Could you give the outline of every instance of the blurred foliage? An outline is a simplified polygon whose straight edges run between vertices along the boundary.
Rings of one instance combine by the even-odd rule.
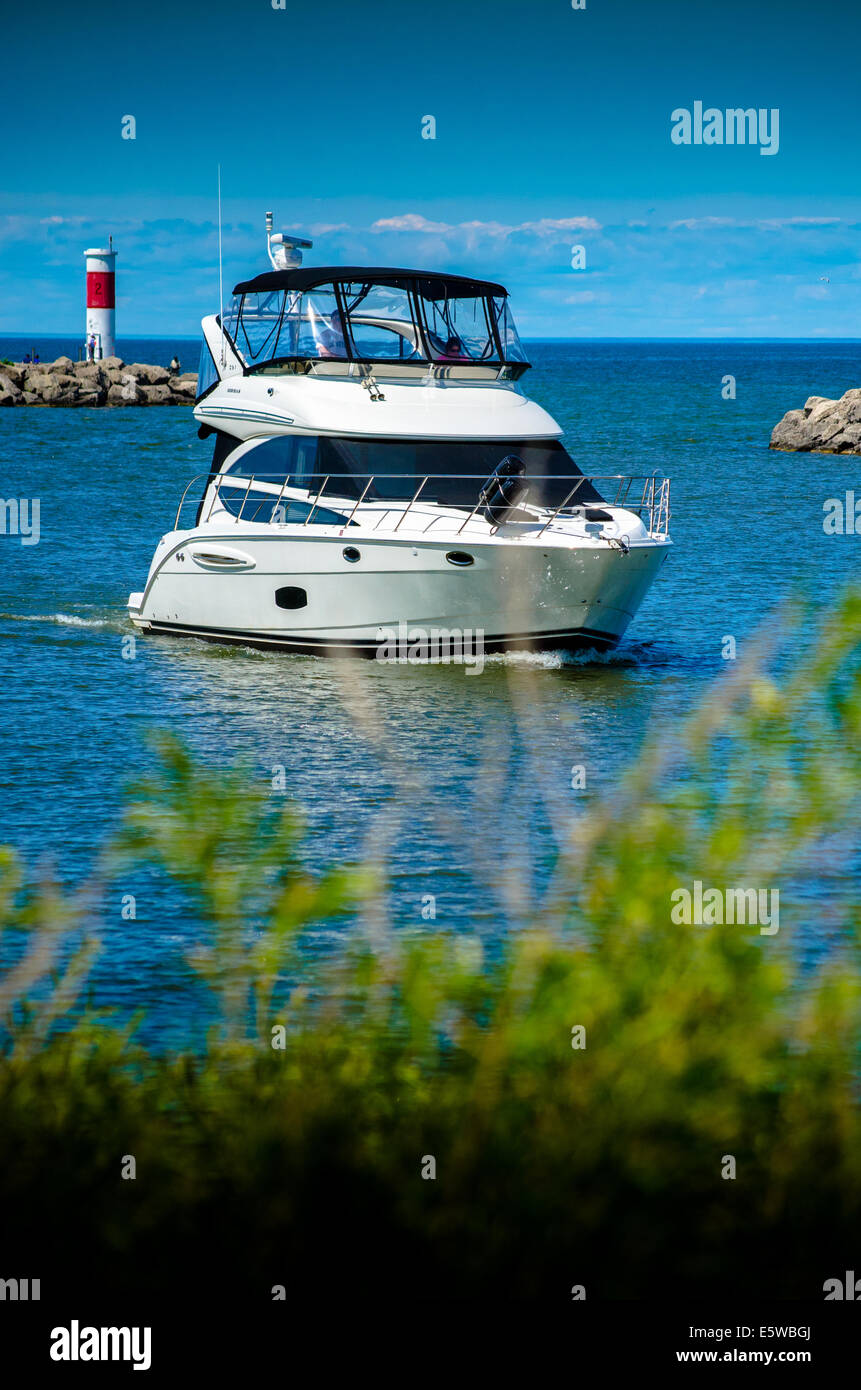
[[[857,1265],[861,1234],[861,1112],[859,1106],[858,822],[861,805],[861,596],[850,591],[825,619],[797,607],[713,688],[689,721],[651,737],[627,782],[576,819],[554,883],[531,928],[486,958],[475,938],[435,929],[423,935],[363,931],[360,906],[373,889],[367,871],[303,868],[300,824],[238,767],[214,778],[172,737],[158,741],[158,774],[134,787],[107,860],[112,872],[143,862],[171,875],[189,895],[207,929],[193,960],[217,1004],[218,1019],[201,1054],[150,1055],[127,1029],[76,1002],[96,945],[83,935],[87,897],[67,903],[52,885],[27,886],[10,852],[0,862],[0,915],[6,971],[0,983],[0,1165],[5,1249],[42,1250],[46,1265],[64,1273],[86,1248],[105,1287],[171,1289],[216,1279],[265,1299],[272,1284],[286,1284],[289,1297],[325,1295],[344,1274],[352,1295],[564,1297],[579,1282],[591,1297],[727,1293],[820,1298],[823,1280]],[[677,926],[670,919],[671,892],[698,879],[710,886],[780,888],[781,932],[770,938],[750,926]],[[354,914],[341,951],[319,960],[297,954],[307,926],[346,911]],[[804,867],[814,864],[828,900],[804,893]],[[137,1180],[120,1180],[121,1156],[135,1155]],[[728,1154],[737,1160],[735,1181],[720,1176]],[[436,1158],[436,1180],[421,1177],[426,1155]],[[585,1028],[585,1048],[571,1046],[576,1026]],[[271,1046],[280,1025],[286,1046]]]

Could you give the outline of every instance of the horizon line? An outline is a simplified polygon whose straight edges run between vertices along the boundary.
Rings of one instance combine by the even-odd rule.
[[[727,334],[686,336],[680,335],[611,335],[603,334],[581,335],[564,335],[522,336],[521,341],[525,343],[560,342],[677,342],[686,343],[731,341],[736,342],[832,343],[861,344],[861,337],[823,336],[787,336],[745,335],[735,336]],[[178,339],[191,342],[200,342],[202,335],[166,330],[160,333],[129,332],[116,335],[116,341],[128,341]],[[53,339],[85,339],[78,330],[64,332],[32,330],[28,332],[0,330],[0,340],[26,340],[30,338]]]

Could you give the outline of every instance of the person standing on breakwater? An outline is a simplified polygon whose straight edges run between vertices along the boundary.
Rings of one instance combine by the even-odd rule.
[[[180,375],[180,362],[175,353],[169,365],[169,373],[172,375]]]

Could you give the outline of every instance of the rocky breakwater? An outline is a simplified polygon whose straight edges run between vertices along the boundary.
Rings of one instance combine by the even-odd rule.
[[[165,367],[136,363],[127,365],[119,357],[111,357],[95,363],[73,362],[69,357],[60,357],[55,362],[35,364],[0,364],[0,406],[102,407],[107,406],[193,405],[197,392],[197,374],[189,372],[174,376]]]
[[[771,435],[770,448],[788,451],[804,451],[861,454],[861,387],[848,390],[838,400],[815,396],[809,397],[802,409],[789,411],[775,427]]]

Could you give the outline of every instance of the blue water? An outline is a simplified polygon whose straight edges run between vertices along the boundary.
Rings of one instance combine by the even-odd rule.
[[[187,479],[207,469],[212,445],[199,441],[190,409],[104,410],[0,409],[2,496],[41,498],[41,541],[30,547],[0,536],[0,685],[4,706],[0,783],[0,838],[70,882],[91,871],[116,821],[125,784],[149,762],[144,731],[164,725],[178,731],[213,768],[243,752],[266,787],[279,763],[307,819],[307,858],[316,865],[358,856],[375,843],[389,864],[389,920],[398,930],[476,930],[488,937],[516,928],[539,900],[567,821],[583,803],[570,785],[572,764],[586,764],[589,796],[601,793],[634,761],[647,728],[680,717],[723,669],[722,638],[733,634],[740,649],[781,598],[800,583],[818,605],[828,603],[858,568],[859,539],[823,534],[823,501],[861,485],[859,458],[775,453],[766,448],[773,423],[812,394],[834,396],[861,383],[861,343],[681,342],[532,342],[527,388],[565,427],[568,446],[586,473],[665,471],[673,477],[672,554],[618,652],[606,658],[499,658],[474,677],[457,668],[380,666],[226,648],[180,639],[138,636],[136,660],[122,660],[126,595],[142,586],[157,539],[169,527]],[[150,1009],[152,1033],[177,1038],[196,1015],[181,957],[196,932],[185,905],[161,878],[141,877],[111,885],[92,916],[106,943],[96,978],[99,1001]],[[191,342],[119,344],[126,360],[195,362]],[[120,919],[121,894],[137,894],[137,920]],[[311,940],[324,948],[341,927],[322,925]],[[721,382],[728,373],[737,379],[737,399],[722,400]],[[424,894],[436,897],[436,923],[421,920]]]
[[[167,367],[175,354],[179,359],[182,371],[197,371],[199,356],[199,339],[184,337],[165,338],[157,337],[119,338],[116,343],[116,354],[126,363],[142,363]],[[84,358],[83,335],[35,335],[31,337],[19,336],[0,336],[0,359],[8,359],[14,362],[22,362],[25,354],[37,354],[42,364],[62,356],[68,356],[73,362]]]

